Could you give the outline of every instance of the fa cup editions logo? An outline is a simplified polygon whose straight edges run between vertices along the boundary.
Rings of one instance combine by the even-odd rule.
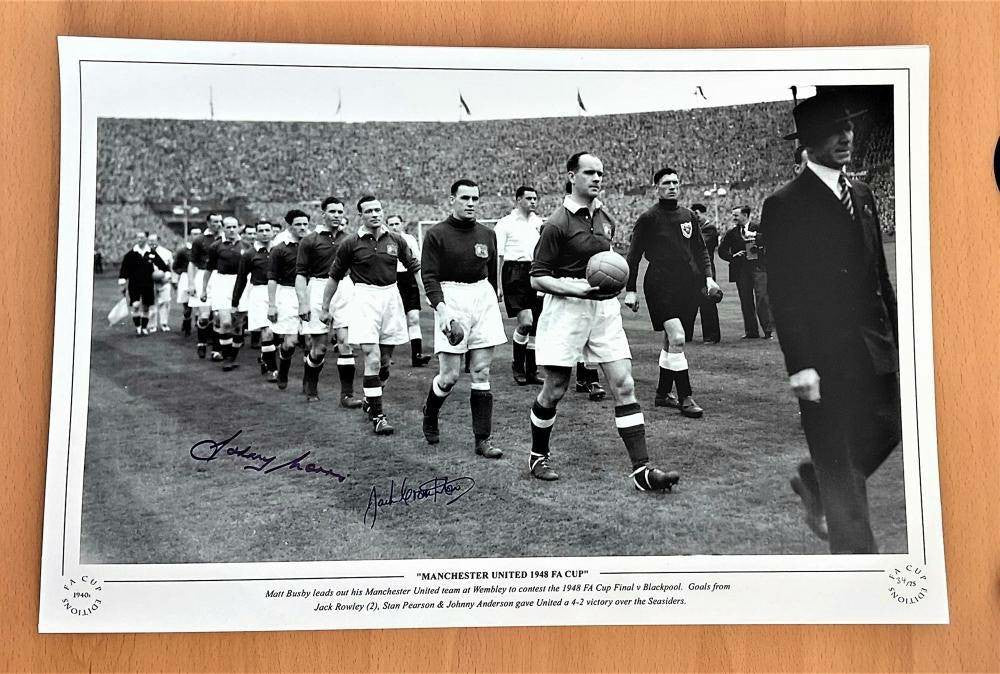
[[[77,577],[71,577],[64,583],[61,603],[66,610],[75,616],[87,616],[98,610],[102,603],[103,588],[100,580],[88,575],[84,575]]]
[[[693,226],[691,220],[680,224],[681,234],[686,238],[690,238],[693,230]]]
[[[386,249],[387,254],[391,256],[398,256],[398,246],[394,243],[391,242],[387,244]]]
[[[488,248],[486,244],[480,243],[476,243],[474,247],[475,255],[480,258],[488,258]]]

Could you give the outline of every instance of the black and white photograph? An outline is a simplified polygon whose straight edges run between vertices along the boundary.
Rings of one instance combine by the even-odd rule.
[[[327,610],[314,589],[298,614],[242,618],[225,629],[308,629],[365,626],[715,622],[932,622],[947,618],[937,480],[929,306],[926,170],[926,52],[918,48],[725,52],[608,52],[181,43],[63,39],[63,183],[45,562],[58,580],[86,570],[110,592],[172,594],[178,605],[142,619],[138,630],[176,630],[186,596],[218,591],[226,598],[184,629],[218,629],[227,605],[270,606],[281,579],[397,586],[404,599]],[[405,602],[441,589],[416,583],[475,579],[545,579],[498,594],[533,593],[530,607],[481,602],[492,586],[477,585],[445,607]],[[881,588],[849,608],[832,592],[814,605],[752,610],[750,597],[789,594],[810,585]],[[892,594],[920,577],[937,595],[906,615]]]

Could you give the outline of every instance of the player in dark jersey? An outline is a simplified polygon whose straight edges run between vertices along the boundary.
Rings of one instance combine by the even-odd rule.
[[[384,226],[384,215],[380,200],[368,194],[358,201],[357,208],[362,217],[363,227],[357,234],[350,235],[338,248],[323,295],[321,318],[328,321],[334,320],[331,304],[342,282],[349,273],[354,285],[348,329],[352,341],[360,345],[365,355],[364,385],[364,409],[377,435],[390,435],[394,430],[385,416],[382,403],[384,386],[389,376],[389,364],[394,347],[408,342],[406,318],[401,297],[396,282],[398,261],[410,272],[417,272],[420,266],[403,237]]]
[[[653,180],[659,198],[656,204],[639,216],[634,228],[628,258],[630,272],[624,302],[633,312],[638,311],[636,285],[639,263],[644,255],[649,262],[644,281],[645,296],[654,331],[664,331],[663,347],[659,356],[659,377],[655,406],[671,406],[668,395],[676,382],[680,410],[685,417],[700,418],[704,410],[693,400],[687,359],[684,352],[685,338],[684,324],[693,323],[699,306],[709,292],[721,292],[713,277],[709,256],[695,214],[678,204],[680,181],[676,170],[665,166],[655,173]]]
[[[565,167],[573,191],[548,219],[535,250],[531,271],[533,287],[547,294],[538,327],[537,361],[545,370],[544,384],[533,405],[530,414],[532,445],[528,468],[534,477],[548,481],[558,479],[558,474],[551,468],[549,441],[556,414],[556,406],[567,391],[573,366],[582,358],[603,368],[615,405],[615,422],[632,464],[631,481],[636,489],[642,491],[670,491],[679,476],[649,466],[643,414],[635,395],[631,364],[631,352],[623,326],[617,292],[609,293],[589,285],[585,278],[587,265],[593,255],[610,249],[616,225],[598,198],[604,174],[603,162],[591,153],[583,152],[570,157]]]
[[[258,360],[261,366],[261,374],[267,376],[269,381],[276,381],[277,375],[276,348],[270,322],[267,317],[268,301],[267,283],[270,264],[270,246],[274,233],[272,224],[266,220],[260,220],[255,227],[255,240],[252,251],[242,257],[232,298],[233,311],[240,317],[245,314],[247,318],[247,326],[249,330],[258,334],[260,353]]]
[[[476,454],[488,458],[500,458],[503,452],[490,444],[493,399],[489,379],[494,348],[507,342],[498,303],[496,234],[475,220],[480,195],[478,184],[464,178],[451,185],[452,215],[428,229],[422,251],[421,272],[429,304],[436,310],[435,349],[439,362],[439,374],[433,378],[424,408],[423,431],[428,444],[439,442],[438,412],[461,374],[465,353],[471,353],[471,386],[470,403]]]
[[[190,262],[188,267],[189,305],[196,314],[197,326],[197,350],[199,358],[205,358],[207,348],[211,342],[213,349],[212,357],[221,359],[217,344],[217,337],[212,326],[211,315],[211,308],[207,300],[202,301],[201,292],[203,287],[210,247],[216,240],[216,232],[220,232],[222,227],[222,215],[218,213],[209,213],[206,217],[205,230],[192,241]]]
[[[191,333],[191,320],[192,312],[189,302],[189,294],[188,269],[191,257],[190,255],[191,243],[187,240],[175,251],[173,263],[171,269],[177,279],[177,303],[182,307],[182,321],[181,326],[182,334],[187,338]],[[194,229],[190,231],[192,235],[200,235],[201,229]]]
[[[277,376],[275,380],[279,390],[286,390],[290,367],[301,328],[301,321],[295,287],[296,268],[299,242],[307,232],[309,225],[308,215],[299,209],[292,209],[285,214],[287,229],[282,234],[282,243],[272,246],[268,274],[268,318],[272,325],[272,330],[279,339]]]
[[[243,333],[242,316],[237,323],[234,317],[232,298],[237,276],[244,256],[252,252],[252,248],[243,241],[241,235],[241,226],[237,218],[230,216],[223,219],[223,238],[213,244],[209,250],[209,256],[201,294],[202,301],[208,301],[214,315],[214,326],[218,335],[223,364],[222,371],[229,371],[237,367],[236,360],[243,343]]]
[[[336,333],[338,354],[337,363],[341,386],[340,405],[349,408],[359,408],[362,403],[354,397],[355,366],[353,352],[347,340],[353,284],[349,282],[342,284],[333,300],[333,310],[329,324],[320,320],[324,292],[337,249],[350,236],[346,230],[345,208],[341,200],[331,196],[322,201],[323,220],[313,232],[304,236],[299,244],[295,283],[300,315],[303,319],[302,332],[306,335],[308,352],[304,354],[303,388],[309,402],[318,401],[318,381],[325,359],[331,330]]]

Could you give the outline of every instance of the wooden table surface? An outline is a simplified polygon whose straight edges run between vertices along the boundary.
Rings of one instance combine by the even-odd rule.
[[[5,551],[0,593],[0,667],[4,671],[745,671],[1000,671],[1000,450],[1000,273],[1000,194],[993,178],[993,154],[1000,127],[1000,4],[766,3],[627,4],[576,1],[543,3],[94,3],[4,4],[0,6],[2,102],[2,205],[11,209],[3,218],[0,268],[9,270],[8,291],[0,295],[0,360],[9,376],[0,396],[6,487],[1,496],[0,550]],[[683,48],[931,44],[931,187],[934,329],[941,478],[951,617],[951,626],[522,628],[187,635],[37,635],[39,563],[50,386],[59,157],[57,35],[280,42],[538,47]]]

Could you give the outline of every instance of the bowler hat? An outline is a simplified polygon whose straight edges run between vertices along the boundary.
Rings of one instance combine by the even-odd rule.
[[[837,131],[846,122],[867,112],[867,110],[852,112],[846,108],[835,94],[823,93],[807,99],[795,106],[793,113],[796,128],[795,132],[784,136],[785,141]]]

